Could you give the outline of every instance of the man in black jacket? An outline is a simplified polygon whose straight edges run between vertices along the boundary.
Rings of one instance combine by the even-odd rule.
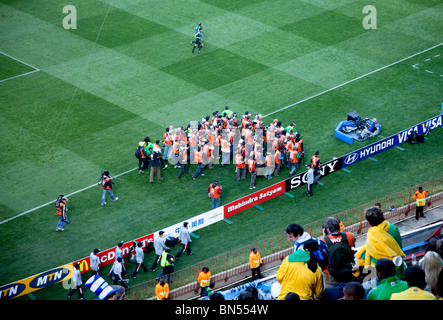
[[[150,183],[154,182],[153,181],[154,175],[154,171],[158,172],[157,173],[157,178],[158,180],[162,180],[160,168],[161,162],[160,163],[160,158],[162,155],[161,150],[159,146],[160,140],[157,140],[155,146],[154,144],[153,152],[151,155],[150,166],[151,164],[150,175]]]

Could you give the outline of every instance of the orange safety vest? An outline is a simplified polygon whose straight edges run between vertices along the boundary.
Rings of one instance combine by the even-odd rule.
[[[156,286],[155,290],[156,294],[157,300],[163,300],[163,298],[166,298],[166,300],[169,296],[169,287],[167,283],[166,282],[164,286],[162,286],[159,282]]]
[[[62,216],[63,215],[63,211],[65,204],[66,203],[60,202],[60,204],[56,211],[56,212],[58,216]]]
[[[110,179],[108,176],[103,182],[102,180],[102,185],[101,185],[103,189],[111,189],[111,188],[110,184],[106,184],[110,181]]]
[[[197,280],[200,284],[201,287],[205,287],[209,286],[210,282],[210,279],[211,275],[210,271],[206,272],[206,273],[202,271],[199,275]]]
[[[197,134],[193,133],[190,135],[189,142],[190,146],[196,146],[197,144],[196,140],[195,139],[196,135]]]
[[[235,157],[236,167],[241,169],[245,167],[245,163],[244,158],[240,155],[239,154],[235,155]]]
[[[288,158],[289,162],[293,163],[297,163],[298,161],[297,155],[297,151],[295,150],[289,150]]]
[[[259,252],[257,250],[257,253],[251,252],[251,253],[249,257],[249,261],[250,267],[251,269],[258,268],[262,262],[262,260]]]
[[[194,161],[197,163],[202,163],[203,161],[202,155],[202,151],[195,151],[194,154]]]
[[[417,190],[413,197],[416,201],[417,206],[425,206],[426,200],[425,201],[426,196],[428,193],[428,191],[419,192],[419,190]]]
[[[172,148],[173,150],[173,152],[176,156],[179,152],[179,142],[177,141],[175,142],[174,143]]]
[[[188,158],[187,154],[187,150],[185,148],[182,152],[182,159],[181,163],[186,163]]]
[[[296,148],[298,152],[302,152],[303,151],[302,148],[302,144],[303,140],[300,139],[297,143],[296,141],[296,146],[297,146]]]
[[[279,150],[276,150],[275,155],[275,160],[274,160],[276,164],[280,164],[281,163],[281,159],[280,161],[279,157],[281,153]]]
[[[320,157],[316,157],[315,155],[311,157],[311,162],[312,168],[320,168]]]
[[[250,159],[248,161],[248,166],[249,172],[253,173],[254,172],[256,171],[255,161]]]
[[[167,145],[171,145],[173,142],[170,134],[166,132],[164,134],[164,144]]]
[[[270,167],[274,166],[273,158],[272,155],[267,155],[266,158],[266,164],[269,168]]]
[[[208,145],[205,145],[204,148],[204,153],[205,153],[207,157],[211,157],[212,153],[211,149],[210,148]]]
[[[220,192],[219,194],[220,187],[218,186],[214,187],[213,188],[211,183],[210,188],[209,195],[212,200],[212,198],[216,199],[220,197]]]

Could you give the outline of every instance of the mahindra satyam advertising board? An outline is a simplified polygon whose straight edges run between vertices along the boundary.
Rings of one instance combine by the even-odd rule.
[[[265,201],[267,201],[275,197],[285,193],[285,181],[280,182],[275,184],[239,199],[224,206],[224,218],[226,218],[236,214],[251,207],[259,204]]]

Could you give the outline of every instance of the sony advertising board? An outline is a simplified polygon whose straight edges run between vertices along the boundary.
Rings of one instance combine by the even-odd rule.
[[[287,192],[297,188],[303,185],[307,184],[306,175],[307,175],[307,171],[306,171],[294,176],[289,178],[284,181],[285,183],[285,192]],[[342,158],[336,158],[332,160],[325,163],[321,165],[320,172],[321,176],[325,176],[342,169]]]

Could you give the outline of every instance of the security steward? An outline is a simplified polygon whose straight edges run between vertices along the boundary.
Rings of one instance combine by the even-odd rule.
[[[413,197],[414,200],[416,200],[416,220],[419,220],[419,217],[426,218],[426,216],[424,216],[424,207],[426,203],[426,195],[429,193],[428,190],[424,191],[422,187],[419,187],[417,191],[415,193]]]
[[[208,267],[203,267],[201,272],[199,273],[197,281],[197,285],[200,286],[201,290],[201,295],[202,297],[205,293],[205,292],[209,287],[211,275],[211,273]],[[197,292],[197,289],[194,291]]]
[[[257,248],[253,248],[249,256],[249,261],[250,267],[252,274],[252,279],[253,281],[257,279],[258,278],[262,278],[261,271],[260,273],[260,268],[262,265],[262,260]]]
[[[160,263],[161,268],[162,267],[164,276],[167,276],[167,278],[166,282],[169,283],[170,281],[170,274],[173,273],[174,269],[174,265],[173,263],[175,259],[175,257],[171,254],[170,253],[170,249],[168,248],[163,251]]]
[[[165,279],[160,279],[160,280],[156,286],[155,289],[156,296],[157,300],[167,300],[169,297],[169,285],[163,280]]]

